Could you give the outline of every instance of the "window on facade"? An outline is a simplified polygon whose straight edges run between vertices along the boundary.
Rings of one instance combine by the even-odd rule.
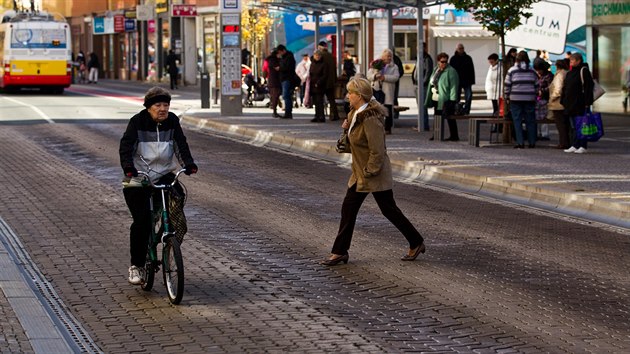
[[[415,62],[417,57],[417,33],[413,32],[395,32],[394,35],[394,46],[397,54],[403,62]]]

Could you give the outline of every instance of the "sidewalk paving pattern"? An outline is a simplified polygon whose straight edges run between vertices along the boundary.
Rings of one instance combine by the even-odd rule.
[[[630,117],[612,114],[604,115],[606,135],[600,142],[592,144],[586,155],[568,154],[550,147],[554,144],[554,134],[550,143],[541,142],[536,149],[514,150],[511,145],[489,144],[481,148],[472,147],[465,142],[429,142],[430,132],[418,132],[412,129],[416,125],[414,99],[402,98],[400,104],[412,107],[396,121],[393,134],[387,136],[388,150],[397,179],[405,181],[419,181],[488,196],[623,227],[630,228]],[[208,130],[259,146],[271,147],[334,161],[342,165],[350,164],[350,154],[337,154],[334,144],[340,132],[340,122],[310,123],[314,111],[302,108],[294,109],[294,120],[271,119],[271,111],[264,107],[245,109],[243,115],[238,117],[222,117],[218,108],[202,109],[196,93],[199,89],[192,87],[177,93],[181,98],[174,97],[172,110],[179,114],[187,129]],[[28,282],[17,267],[23,267],[25,262],[20,262],[6,240],[10,229],[3,227],[4,242],[0,244],[0,261],[3,271],[0,281],[0,314],[8,322],[2,325],[5,341],[2,351],[21,352],[56,352],[76,350],[59,328],[60,323],[50,317],[46,307],[35,294],[24,287]],[[473,101],[474,113],[487,113],[490,106],[486,101]],[[99,351],[88,338],[86,348]],[[467,123],[460,121],[460,130],[465,133]],[[121,84],[110,80],[109,90]],[[488,141],[488,132],[482,135],[482,141]],[[16,331],[18,320],[24,332]],[[26,347],[25,337],[32,347]]]

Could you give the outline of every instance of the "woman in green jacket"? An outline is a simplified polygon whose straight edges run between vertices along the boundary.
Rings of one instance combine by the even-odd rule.
[[[450,137],[444,140],[451,141],[459,141],[457,122],[453,119],[448,118],[454,114],[455,109],[455,105],[459,98],[459,77],[455,69],[448,64],[448,54],[444,53],[440,53],[437,57],[437,65],[432,74],[429,83],[429,87],[426,93],[425,106],[429,108],[434,106],[434,119],[440,119],[439,116],[446,118],[449,126]]]

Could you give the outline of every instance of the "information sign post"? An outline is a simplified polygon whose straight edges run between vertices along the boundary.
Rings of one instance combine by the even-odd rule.
[[[221,0],[221,53],[220,62],[221,102],[221,115],[236,116],[242,115],[242,100],[241,53],[241,25],[240,4],[241,0]]]

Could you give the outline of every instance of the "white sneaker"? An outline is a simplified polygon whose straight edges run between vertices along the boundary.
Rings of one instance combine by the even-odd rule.
[[[579,149],[574,148],[576,147],[571,146],[569,149],[565,149],[564,152],[567,153],[573,153]]]
[[[578,154],[582,154],[587,153],[587,149],[586,149],[582,147],[580,147],[580,148],[574,151],[574,153]]]
[[[144,269],[140,268],[136,266],[131,266],[129,269],[129,276],[128,280],[130,284],[138,285],[142,283],[144,279]]]

